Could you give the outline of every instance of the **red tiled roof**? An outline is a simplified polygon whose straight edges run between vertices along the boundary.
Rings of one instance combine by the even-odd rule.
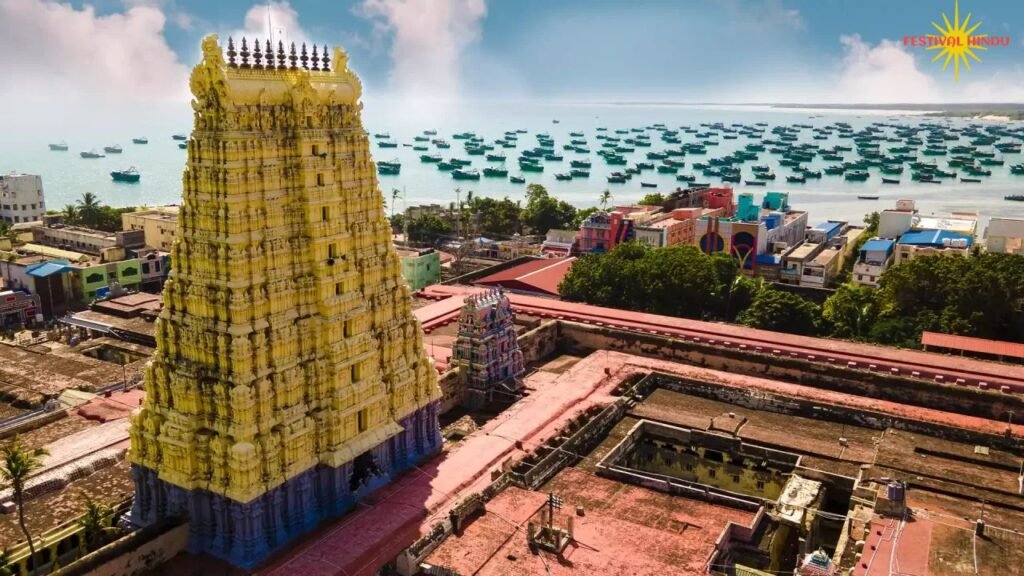
[[[1020,358],[1024,359],[1024,344],[987,339],[930,332],[924,331],[921,337],[921,343],[925,346],[932,346],[949,349],[1007,357]]]
[[[575,257],[564,258],[540,259],[530,261],[477,280],[477,284],[502,287],[514,290],[547,294],[558,297],[558,286],[570,268]]]

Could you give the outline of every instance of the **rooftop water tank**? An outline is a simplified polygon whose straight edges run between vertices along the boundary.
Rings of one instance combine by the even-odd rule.
[[[905,495],[905,487],[902,482],[894,481],[887,484],[887,498],[891,501],[896,502],[900,502],[904,501]]]

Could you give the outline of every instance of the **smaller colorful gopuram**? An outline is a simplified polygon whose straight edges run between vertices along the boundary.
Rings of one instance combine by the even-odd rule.
[[[467,388],[466,400],[469,405],[478,406],[496,399],[496,393],[511,398],[521,386],[517,380],[524,372],[523,356],[518,344],[514,321],[514,314],[508,296],[500,288],[467,297],[460,314],[458,333],[453,353],[454,361]]]

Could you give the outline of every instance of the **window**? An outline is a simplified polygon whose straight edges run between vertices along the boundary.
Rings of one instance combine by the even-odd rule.
[[[120,276],[124,277],[127,276],[138,276],[139,272],[138,268],[133,267],[129,267],[125,268],[121,271]]]
[[[761,480],[756,481],[756,486],[758,490],[763,490],[765,487],[765,482]]]
[[[709,477],[711,478],[715,478],[716,476],[716,470],[714,469],[710,469],[709,472]]]
[[[319,147],[316,143],[311,146],[311,152],[313,156],[319,156]]]
[[[150,272],[148,263],[142,263],[141,265],[141,269],[143,274],[147,274]]]
[[[335,295],[337,296],[342,294],[343,292],[343,284],[339,282],[335,284]]]
[[[328,258],[333,259],[337,258],[337,246],[335,243],[331,243],[328,247]]]
[[[20,216],[14,216],[14,219],[15,223],[21,222],[20,221]]]
[[[357,420],[358,432],[361,433],[365,431],[367,427],[367,409],[362,409],[357,414]]]
[[[104,274],[96,272],[86,276],[86,282],[90,284],[104,281]]]
[[[359,363],[351,365],[351,379],[352,383],[358,383],[361,379],[361,371]]]
[[[320,186],[324,186],[325,182],[324,175],[323,173],[318,173],[317,176],[317,185]]]
[[[312,128],[313,126],[313,119],[311,115],[307,115],[306,118],[306,127],[308,128]]]
[[[738,475],[734,475],[733,474],[732,479],[734,483],[739,483],[740,481],[740,476]]]
[[[328,221],[329,219],[329,214],[330,212],[329,207],[325,206],[321,208],[321,217],[322,221]]]
[[[36,204],[32,204],[30,205],[32,210],[36,210]]]
[[[345,321],[344,326],[344,336],[347,338],[352,336],[354,332],[354,320],[350,319]]]

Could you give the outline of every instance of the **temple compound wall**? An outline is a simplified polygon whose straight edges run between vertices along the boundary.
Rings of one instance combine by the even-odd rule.
[[[190,74],[195,119],[183,179],[183,200],[172,255],[175,265],[163,293],[164,306],[156,328],[157,351],[145,374],[147,399],[132,419],[130,459],[137,491],[131,520],[145,526],[169,517],[186,516],[190,521],[190,551],[207,553],[250,568],[324,519],[341,515],[366,493],[440,448],[437,375],[423,348],[422,329],[412,313],[408,289],[402,279],[360,114],[361,85],[342,50],[295,48],[242,41],[239,52],[229,39],[226,60],[215,35],[202,42],[203,60]]]

